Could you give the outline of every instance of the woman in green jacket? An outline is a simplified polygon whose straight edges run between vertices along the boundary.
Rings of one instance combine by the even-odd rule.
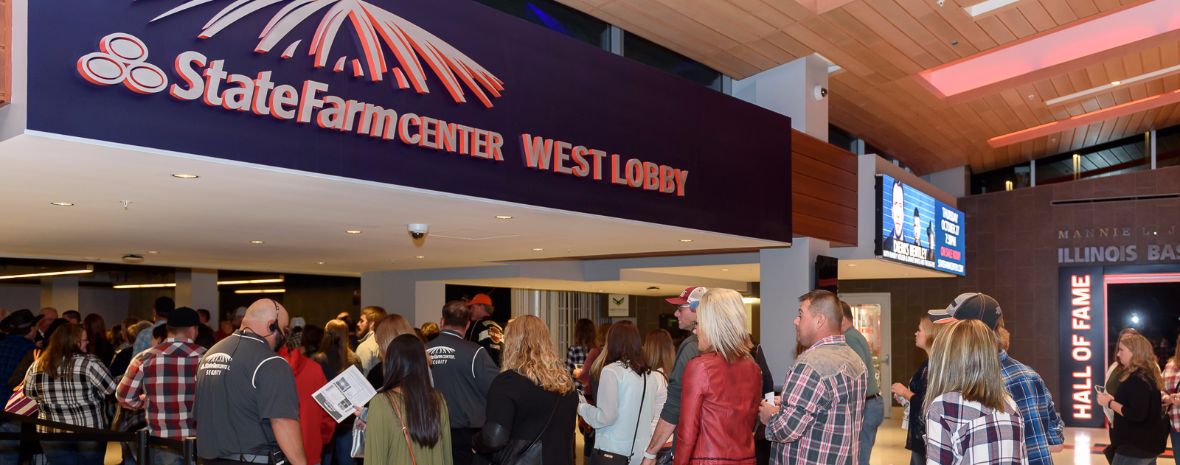
[[[395,338],[388,346],[383,367],[385,374],[384,383],[378,394],[370,402],[366,426],[365,465],[452,465],[450,429],[446,404],[441,394],[431,387],[427,357],[423,343],[415,334],[405,334]]]

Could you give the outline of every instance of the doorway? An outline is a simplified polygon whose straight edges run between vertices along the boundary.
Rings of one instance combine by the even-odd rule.
[[[892,384],[891,375],[891,352],[890,307],[891,295],[887,293],[848,293],[840,295],[840,299],[845,301],[851,306],[854,319],[854,327],[863,334],[868,342],[872,355],[875,372],[882,397],[889,399],[889,388]],[[890,402],[884,402],[885,406],[884,413],[886,419],[891,417]]]

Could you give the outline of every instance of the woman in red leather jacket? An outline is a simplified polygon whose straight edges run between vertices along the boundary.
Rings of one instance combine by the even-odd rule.
[[[756,461],[753,433],[756,420],[762,381],[761,370],[750,355],[752,344],[746,329],[746,317],[740,294],[730,289],[710,289],[700,301],[696,333],[701,354],[687,363],[684,374],[680,417],[677,426],[674,465],[697,464],[754,465]]]

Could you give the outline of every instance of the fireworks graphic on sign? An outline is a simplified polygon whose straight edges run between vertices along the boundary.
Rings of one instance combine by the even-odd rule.
[[[470,58],[433,34],[383,8],[362,0],[234,0],[213,16],[202,28],[198,38],[208,39],[240,20],[273,5],[284,4],[273,16],[260,33],[255,53],[269,53],[298,26],[322,11],[322,15],[308,47],[308,54],[317,68],[327,67],[332,46],[345,21],[350,21],[364,57],[350,61],[353,77],[367,76],[372,82],[381,82],[389,73],[398,89],[412,88],[419,93],[429,93],[424,63],[438,77],[456,103],[466,102],[465,87],[486,107],[492,108],[491,97],[499,98],[504,89],[503,82]],[[152,19],[154,22],[214,1],[210,0],[190,0]],[[293,57],[301,43],[301,39],[289,43],[280,56],[285,59]],[[340,57],[332,68],[336,73],[344,70],[347,57]],[[386,58],[391,55],[396,64]]]

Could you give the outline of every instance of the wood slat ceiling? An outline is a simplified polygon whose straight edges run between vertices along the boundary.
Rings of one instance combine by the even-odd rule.
[[[844,68],[829,77],[830,99],[829,116],[832,123],[862,137],[910,165],[919,174],[967,164],[977,173],[1180,123],[1180,105],[1173,104],[993,150],[986,142],[990,138],[1180,88],[1180,74],[1115,88],[1111,91],[1049,107],[1046,100],[1180,64],[1180,41],[1169,41],[1042,79],[1018,82],[996,92],[953,104],[938,98],[922,85],[918,72],[1124,6],[1141,0],[1023,0],[998,12],[972,19],[962,8],[982,0],[948,0],[940,9],[934,0],[856,0],[819,16],[793,0],[557,0],[702,62],[738,80],[815,52]]]

